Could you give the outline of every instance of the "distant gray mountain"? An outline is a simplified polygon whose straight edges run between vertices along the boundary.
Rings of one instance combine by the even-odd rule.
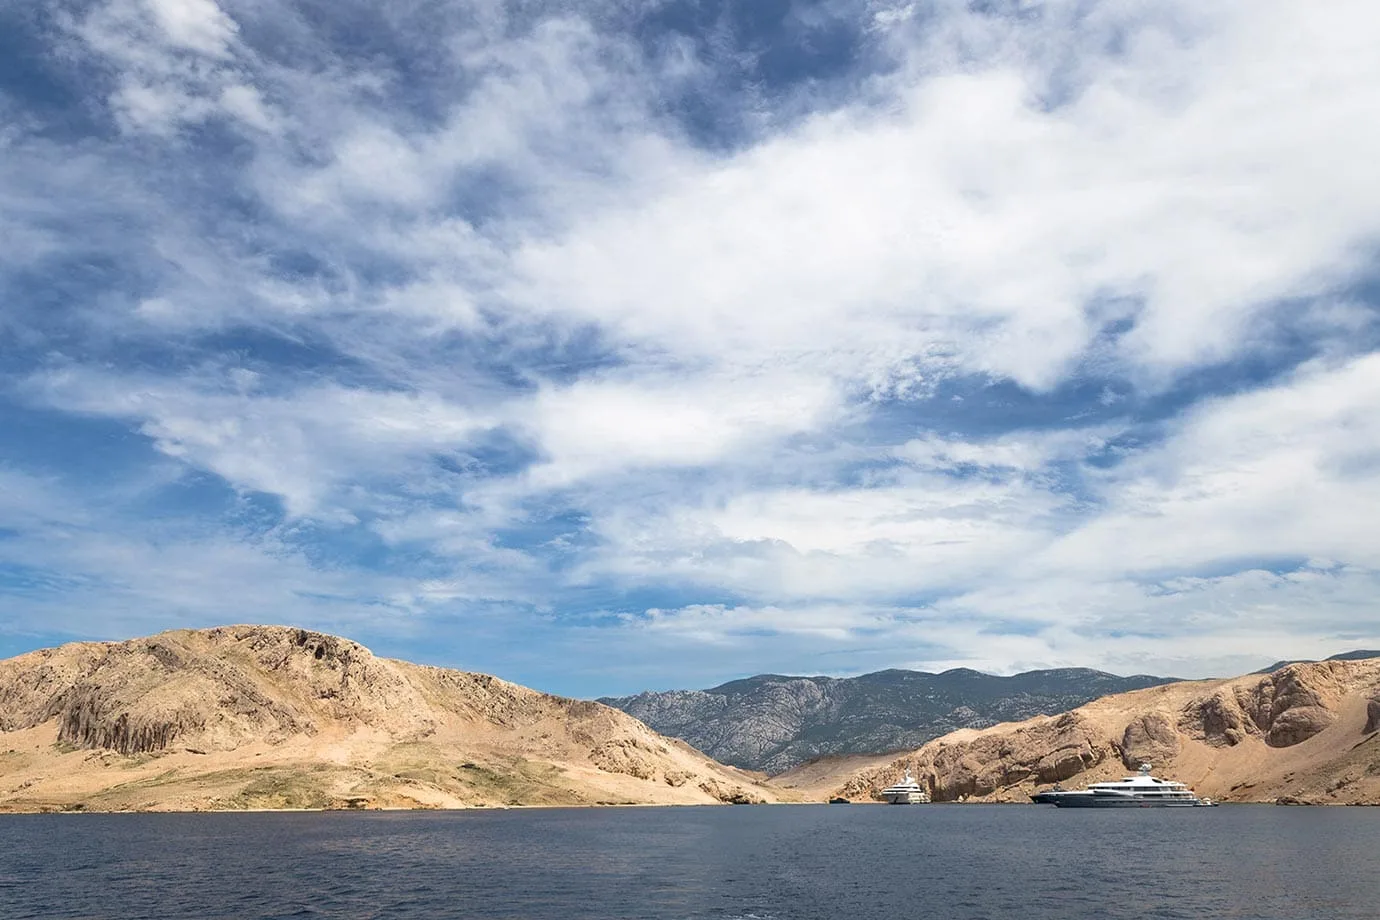
[[[1005,678],[963,668],[937,674],[893,669],[849,679],[763,675],[730,682],[708,690],[650,692],[599,701],[633,715],[658,732],[684,740],[723,763],[775,774],[822,755],[884,752],[912,748],[955,729],[987,727],[994,724],[1067,711],[1102,696],[1168,683],[1176,679],[1143,675],[1121,677],[1085,668],[1032,671]]]
[[[1380,658],[1380,650],[1354,650],[1330,656],[1324,660],[1333,661],[1361,660],[1375,658]],[[1258,671],[1251,673],[1264,674],[1270,673],[1292,664],[1307,663],[1313,663],[1315,659],[1295,659],[1278,661]]]

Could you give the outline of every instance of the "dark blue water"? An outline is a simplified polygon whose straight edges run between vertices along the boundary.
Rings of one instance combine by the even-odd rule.
[[[327,814],[0,816],[0,919],[57,918],[520,918],[527,920],[594,918],[812,920],[911,920],[915,918],[1020,918],[1024,920],[1151,918],[1282,920],[1380,918],[1380,809],[1237,806],[1192,810],[1064,810],[1038,806],[939,806],[900,808],[856,806],[782,806]]]

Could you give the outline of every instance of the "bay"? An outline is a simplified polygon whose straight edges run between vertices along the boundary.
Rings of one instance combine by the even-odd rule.
[[[1234,920],[1373,919],[1380,916],[1380,877],[1374,870],[1374,854],[1380,851],[1380,809],[1225,805],[1216,809],[1061,810],[1046,806],[937,805],[912,807],[808,806],[494,810],[455,812],[0,816],[0,918],[37,918],[234,918],[462,918],[478,920],[569,920],[573,918],[668,920],[862,920],[906,918],[1060,918],[1230,918]]]

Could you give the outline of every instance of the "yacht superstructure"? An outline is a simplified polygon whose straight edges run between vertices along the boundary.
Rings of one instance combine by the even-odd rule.
[[[902,780],[881,790],[880,797],[889,804],[925,804],[930,802],[930,795],[914,780],[908,768]]]

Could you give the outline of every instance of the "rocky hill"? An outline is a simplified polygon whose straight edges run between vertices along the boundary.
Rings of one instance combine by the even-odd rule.
[[[823,755],[868,754],[912,748],[959,728],[978,728],[1042,714],[1060,713],[1105,695],[1167,683],[1173,679],[1148,676],[1119,677],[1090,669],[1037,670],[1005,678],[963,668],[937,674],[902,670],[887,670],[853,678],[759,676],[732,682],[707,690],[656,692],[599,700],[634,716],[662,734],[680,738],[723,763],[776,774]]]
[[[1189,783],[1198,793],[1229,801],[1380,804],[1380,659],[1294,663],[1267,675],[1178,683],[1106,697],[1066,713],[980,730],[962,730],[932,741],[886,764],[851,772],[846,761],[831,775],[821,770],[794,786],[813,795],[841,794],[866,801],[910,767],[935,800],[1025,801],[1032,790],[1057,782],[1072,786],[1119,777],[1144,761],[1154,765],[1156,774]]]
[[[277,808],[457,807],[479,805],[635,803],[709,803],[774,799],[755,777],[716,763],[681,742],[663,738],[626,714],[600,704],[550,696],[485,675],[431,668],[376,657],[361,645],[336,637],[285,627],[241,626],[197,631],[178,631],[126,642],[73,644],[0,661],[0,810],[179,810]]]

